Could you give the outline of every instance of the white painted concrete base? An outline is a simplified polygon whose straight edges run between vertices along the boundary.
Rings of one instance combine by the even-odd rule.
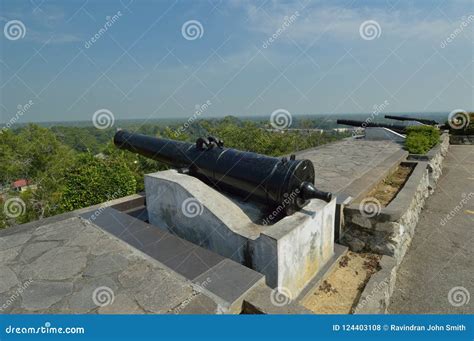
[[[334,231],[336,198],[329,203],[314,199],[300,211],[268,226],[257,224],[266,217],[260,208],[252,204],[239,202],[236,198],[225,195],[208,186],[195,177],[180,174],[173,170],[169,170],[145,175],[146,200],[150,223],[233,260],[250,267],[266,276],[267,285],[278,290],[294,299],[334,254]]]
[[[387,128],[371,127],[367,127],[369,128],[365,128],[365,139],[368,140],[389,140],[397,142],[404,142],[406,137],[402,134],[400,134],[391,130]]]

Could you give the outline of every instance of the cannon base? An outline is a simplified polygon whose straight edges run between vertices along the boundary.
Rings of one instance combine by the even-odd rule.
[[[189,241],[249,267],[265,275],[267,284],[294,299],[314,277],[318,275],[334,255],[334,234],[336,199],[328,203],[321,200],[314,199],[305,207],[292,215],[275,222],[277,214],[255,204],[243,202],[236,197],[218,192],[195,177],[169,170],[146,175],[145,182],[147,208],[150,223]]]

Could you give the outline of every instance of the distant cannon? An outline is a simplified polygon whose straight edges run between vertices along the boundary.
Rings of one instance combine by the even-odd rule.
[[[243,200],[252,199],[274,209],[279,206],[282,211],[288,215],[298,210],[306,204],[309,199],[316,198],[329,202],[333,198],[331,193],[317,190],[314,186],[315,171],[312,162],[308,160],[296,160],[294,156],[278,158],[224,147],[223,141],[214,137],[199,138],[195,144],[184,142],[152,137],[120,130],[114,135],[114,143],[118,148],[127,150],[164,163],[178,170],[182,173],[194,176],[217,189],[239,195]]]
[[[397,116],[393,115],[385,115],[384,117],[387,119],[391,119],[401,121],[411,121],[418,122],[422,124],[434,126],[438,126],[441,124],[440,123],[434,120],[418,118],[414,117]]]
[[[387,124],[354,120],[338,119],[337,124],[347,125],[362,128],[368,128],[372,127],[383,128],[387,128],[401,134],[406,134],[406,126],[399,125]]]

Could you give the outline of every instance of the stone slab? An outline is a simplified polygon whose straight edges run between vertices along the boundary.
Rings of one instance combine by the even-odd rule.
[[[94,223],[113,235],[119,238],[144,253],[155,259],[186,278],[191,280],[208,270],[223,260],[224,258],[178,237],[166,232],[162,229],[151,225],[111,208],[106,208],[96,219]]]
[[[208,271],[193,280],[194,283],[198,284],[218,299],[219,304],[221,311],[240,312],[245,295],[255,286],[264,284],[264,276],[259,273],[230,260],[226,259]]]

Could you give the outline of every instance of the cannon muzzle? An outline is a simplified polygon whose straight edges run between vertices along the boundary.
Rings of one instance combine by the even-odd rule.
[[[119,148],[133,152],[166,164],[198,178],[216,189],[238,195],[245,200],[254,200],[274,209],[280,207],[279,211],[291,214],[301,208],[311,199],[316,198],[328,202],[332,200],[332,193],[317,190],[314,186],[314,180],[315,174],[312,162],[308,160],[297,160],[293,157],[288,158],[284,157],[278,158],[224,147],[222,141],[214,137],[200,138],[195,144],[167,139],[150,137],[145,135],[119,130],[114,137],[114,144]]]

